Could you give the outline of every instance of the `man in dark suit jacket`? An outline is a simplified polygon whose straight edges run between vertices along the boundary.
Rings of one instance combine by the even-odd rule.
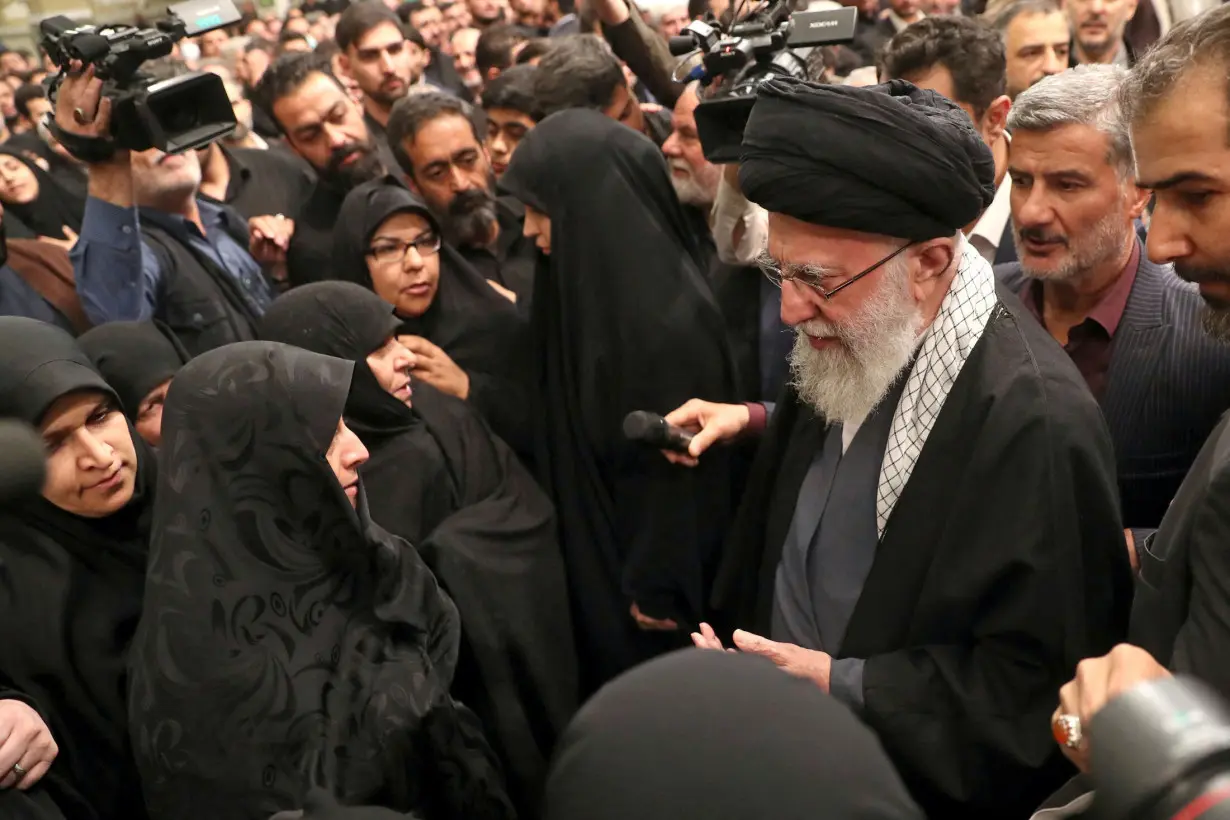
[[[1009,120],[1014,135],[1008,164],[1013,178],[1012,217],[1021,262],[996,268],[997,274],[1069,353],[1102,407],[1114,442],[1124,524],[1134,529],[1156,529],[1208,433],[1230,404],[1230,348],[1207,337],[1200,327],[1201,298],[1195,287],[1181,281],[1171,269],[1148,261],[1133,228],[1148,195],[1135,186],[1132,154],[1115,97],[1124,72],[1111,66],[1086,66],[1046,78],[1018,96]],[[1132,540],[1141,541],[1147,533],[1136,532]]]

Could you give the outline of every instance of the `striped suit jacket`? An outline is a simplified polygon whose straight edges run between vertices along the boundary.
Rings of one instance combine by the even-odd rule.
[[[1106,387],[1100,403],[1114,442],[1119,487],[1125,527],[1156,529],[1199,450],[1225,410],[1230,409],[1230,345],[1215,341],[1202,330],[1200,315],[1204,305],[1196,287],[1177,278],[1171,267],[1151,264],[1142,247],[1137,274],[1122,318],[1115,332]],[[995,267],[996,273],[1009,289],[1019,294],[1027,283],[1018,263]]]

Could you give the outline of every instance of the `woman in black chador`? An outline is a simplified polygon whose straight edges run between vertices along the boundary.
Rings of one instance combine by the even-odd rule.
[[[265,820],[277,812],[302,808],[309,789],[323,790],[344,805],[382,806],[422,820],[462,820],[512,817],[500,773],[476,719],[448,694],[460,641],[456,610],[413,548],[371,523],[357,468],[368,456],[360,440],[341,422],[354,364],[268,342],[250,342],[212,350],[183,367],[172,384],[164,412],[160,501],[156,509],[143,617],[131,651],[130,725],[150,816],[156,820]]]
[[[525,137],[500,183],[527,205],[526,230],[545,253],[535,281],[532,311],[533,361],[539,370],[530,392],[539,397],[537,466],[557,505],[586,682],[593,687],[656,653],[685,642],[688,626],[703,618],[716,553],[736,500],[729,453],[710,453],[694,470],[669,464],[656,450],[624,440],[621,422],[631,410],[665,414],[694,396],[719,395],[734,400],[736,381],[724,321],[703,276],[699,252],[672,187],[663,156],[650,140],[593,110],[569,110],[548,117]]]
[[[511,793],[521,808],[535,805],[554,743],[577,707],[577,665],[568,610],[567,588],[552,506],[528,472],[467,403],[411,379],[412,356],[393,336],[400,322],[390,305],[372,292],[348,282],[319,282],[301,286],[279,297],[266,312],[259,330],[262,338],[353,361],[356,367],[345,409],[346,424],[358,434],[372,455],[362,470],[370,512],[376,523],[414,544],[457,605],[462,625],[461,656],[452,694],[481,716],[490,739],[504,759]]]
[[[47,448],[46,477],[40,497],[27,501],[6,500],[0,518],[0,676],[40,712],[61,752],[48,770],[30,749],[11,772],[0,772],[0,788],[7,788],[28,777],[25,784],[49,795],[69,820],[139,820],[144,814],[136,768],[130,751],[125,704],[127,654],[140,616],[155,478],[155,458],[123,417],[117,397],[70,336],[56,327],[27,318],[0,317],[0,416],[19,419],[39,428]],[[13,816],[12,794],[0,802],[0,816]]]

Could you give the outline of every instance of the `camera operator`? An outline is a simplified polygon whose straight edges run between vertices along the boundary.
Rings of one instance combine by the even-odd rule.
[[[247,247],[248,227],[235,212],[197,199],[202,170],[194,150],[171,156],[157,149],[135,152],[117,148],[110,159],[89,164],[89,193],[80,238],[72,253],[77,290],[88,317],[96,324],[112,321],[158,318],[168,324],[192,355],[232,342],[256,338],[255,323],[272,298],[271,289]],[[64,131],[83,138],[106,139],[110,133],[112,102],[101,94],[102,84],[92,68],[75,63],[59,88],[54,121]]]

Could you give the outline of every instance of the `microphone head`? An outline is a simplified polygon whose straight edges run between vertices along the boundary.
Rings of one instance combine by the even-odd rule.
[[[0,505],[11,505],[23,502],[38,496],[42,489],[46,476],[45,448],[41,436],[33,427],[18,421],[7,419],[0,421]]]
[[[625,417],[622,427],[625,438],[632,441],[644,440],[661,419],[661,417],[647,411],[633,411]]]

